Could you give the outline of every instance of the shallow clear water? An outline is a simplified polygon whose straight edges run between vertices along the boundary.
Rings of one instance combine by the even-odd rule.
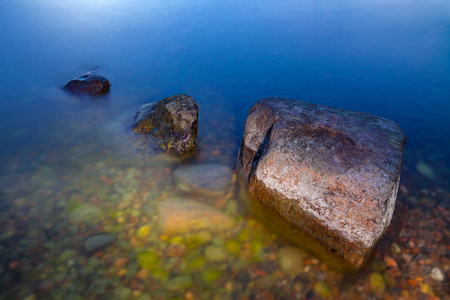
[[[161,299],[229,299],[362,298],[418,299],[448,297],[450,267],[448,257],[450,114],[450,3],[446,1],[220,1],[23,1],[0,2],[0,187],[0,299],[118,299],[122,298]],[[232,188],[219,198],[183,192],[174,182],[171,174],[181,163],[162,159],[151,159],[124,151],[118,124],[140,105],[180,93],[191,95],[200,106],[199,132],[200,152],[187,163],[215,162],[234,167],[246,116],[252,104],[262,98],[274,95],[378,115],[398,122],[407,135],[401,186],[392,223],[366,267],[357,274],[344,274],[334,271],[310,255],[303,253],[299,274],[290,274],[280,267],[280,249],[289,245],[269,233],[241,208]],[[236,221],[233,229],[202,240],[194,234],[172,238],[158,232],[157,203],[172,197],[184,197],[213,206]],[[89,70],[96,70],[112,82],[111,92],[102,98],[82,99],[66,94],[59,88],[74,77]],[[94,255],[84,252],[86,237],[105,232],[117,237],[113,245]],[[209,246],[225,250],[226,257],[218,261],[202,259]],[[74,212],[83,204],[87,212],[82,221],[75,221]],[[137,231],[146,224],[151,228],[148,237],[136,238]],[[151,268],[142,261],[144,252],[151,261]],[[444,278],[437,281],[436,272],[437,267]]]

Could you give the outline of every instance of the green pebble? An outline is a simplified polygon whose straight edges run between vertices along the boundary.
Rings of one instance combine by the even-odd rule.
[[[118,287],[117,289],[116,287],[115,294],[117,295],[118,299],[129,299],[131,295],[132,292],[130,288],[126,287]]]
[[[170,244],[184,244],[184,240],[183,237],[179,236],[176,236],[171,238],[168,240],[169,245]]]
[[[139,263],[142,268],[147,270],[151,270],[155,269],[158,265],[159,263],[159,259],[155,251],[151,250],[145,252],[137,254],[137,259]]]
[[[141,212],[138,210],[132,209],[130,213],[133,217],[137,217],[141,215]]]
[[[384,292],[385,288],[385,284],[383,276],[379,273],[372,273],[369,278],[371,286],[372,291],[373,291],[380,294]]]
[[[263,257],[263,245],[261,241],[259,240],[252,240],[250,249],[251,249],[253,256],[253,260],[260,261]]]
[[[329,287],[322,282],[317,282],[314,286],[314,290],[315,294],[319,295],[320,297],[325,298],[329,297],[331,295],[331,291],[330,291]]]
[[[165,285],[166,289],[172,291],[186,290],[192,286],[192,281],[191,277],[187,276],[178,276],[167,281]]]
[[[220,271],[216,270],[206,270],[201,274],[201,278],[207,283],[210,283],[214,282],[220,277],[221,273]]]
[[[135,299],[138,300],[150,300],[152,299],[150,295],[146,294],[142,294],[140,295]]]
[[[218,262],[225,261],[228,257],[227,253],[223,250],[223,248],[216,246],[208,246],[205,250],[204,255],[205,253],[206,260],[210,262]]]
[[[164,269],[160,268],[157,268],[151,273],[151,277],[155,279],[163,282],[167,281],[167,280],[169,276],[168,272]]]
[[[66,250],[60,255],[58,257],[55,261],[58,265],[59,264],[66,262],[69,259],[74,257],[76,252],[72,249],[67,249],[69,250]]]
[[[125,193],[127,194],[123,195],[122,200],[125,202],[129,202],[133,200],[134,198],[134,194],[132,193]]]
[[[228,240],[225,244],[225,249],[230,253],[235,255],[239,255],[241,251],[241,243],[235,240]]]
[[[202,256],[197,256],[191,261],[189,263],[186,269],[189,271],[197,270],[201,270],[203,269],[206,262],[205,258],[201,257]]]
[[[248,228],[244,228],[238,235],[237,237],[239,241],[244,242],[248,241],[250,238],[250,230]]]

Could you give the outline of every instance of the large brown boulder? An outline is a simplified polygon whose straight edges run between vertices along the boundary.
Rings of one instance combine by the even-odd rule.
[[[397,124],[389,120],[364,113],[348,111],[289,99],[275,98],[267,98],[254,103],[246,120],[245,131],[238,159],[238,172],[242,179],[251,209],[273,229],[296,244],[306,248],[325,259],[331,259],[341,265],[355,269],[362,265],[387,228],[392,218],[400,177],[402,162],[402,153],[406,139],[405,135]]]
[[[133,121],[132,128],[135,133],[154,137],[157,141],[157,144],[163,152],[176,156],[182,156],[194,152],[197,148],[198,114],[199,108],[197,103],[189,96],[181,94],[168,97],[156,102],[143,105],[136,113]]]
[[[110,82],[104,77],[100,75],[96,74],[92,72],[87,72],[75,78],[67,83],[63,88],[65,90],[71,93],[78,95],[88,95],[93,96],[100,95],[104,94],[108,92],[110,88]]]

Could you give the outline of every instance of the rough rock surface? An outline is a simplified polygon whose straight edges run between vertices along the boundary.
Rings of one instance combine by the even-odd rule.
[[[227,166],[219,164],[198,164],[196,165],[190,165],[181,167],[175,170],[173,174],[173,177],[178,186],[183,190],[187,192],[193,192],[205,195],[222,195],[226,192],[232,181],[232,170]]]
[[[191,97],[181,94],[169,97],[153,103],[145,104],[136,112],[132,126],[133,131],[138,134],[150,135],[159,140],[158,145],[163,151],[176,156],[181,156],[195,151],[197,147],[198,113],[199,109],[197,104]]]
[[[363,113],[343,110],[289,99],[275,98],[267,98],[259,101],[253,105],[246,120],[245,131],[238,159],[238,174],[242,179],[247,192],[250,207],[260,217],[268,219],[273,228],[298,245],[302,245],[322,257],[328,256],[343,262],[346,267],[357,268],[361,266],[385,231],[392,217],[399,183],[402,161],[402,154],[406,137],[397,124],[386,119]]]
[[[96,74],[92,72],[87,72],[75,78],[67,83],[63,88],[65,90],[78,95],[92,95],[90,96],[100,95],[104,94],[108,92],[110,88],[110,83],[107,79],[100,75]]]

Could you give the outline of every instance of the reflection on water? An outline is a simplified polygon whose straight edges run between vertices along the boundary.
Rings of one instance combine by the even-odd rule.
[[[448,259],[449,217],[449,107],[448,103],[450,72],[448,28],[449,5],[440,1],[424,4],[417,1],[398,3],[394,1],[323,3],[315,1],[264,1],[186,2],[174,1],[78,1],[74,3],[63,1],[4,1],[0,3],[0,45],[2,49],[0,83],[0,299],[303,299],[308,298],[353,299],[379,298],[394,299],[435,299],[448,297],[450,264]],[[381,115],[399,122],[409,137],[404,156],[403,176],[392,224],[365,267],[357,273],[346,274],[336,271],[309,254],[295,248],[267,230],[244,209],[235,187],[234,171],[228,178],[231,182],[221,193],[207,194],[181,186],[174,172],[186,166],[219,163],[234,170],[246,115],[254,101],[272,95],[299,99]],[[190,94],[200,106],[199,135],[199,152],[189,160],[179,161],[161,157],[150,159],[143,153],[130,150],[120,125],[139,105],[179,93]],[[64,94],[59,87],[75,76],[95,68],[112,82],[111,92],[102,98],[84,99]],[[180,199],[192,201],[187,207],[179,204]]]

